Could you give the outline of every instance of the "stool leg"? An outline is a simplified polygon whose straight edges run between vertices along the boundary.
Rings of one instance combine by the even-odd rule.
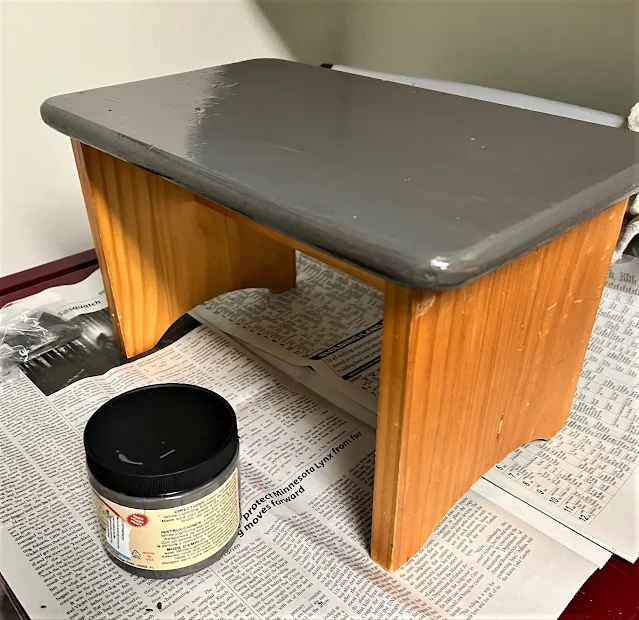
[[[113,324],[123,352],[130,358],[152,348],[175,320],[197,305],[213,297],[239,288],[261,287],[280,292],[295,286],[295,251],[199,203],[194,194],[137,167],[83,144],[72,141],[85,202],[104,282]]]
[[[420,549],[444,515],[479,477],[517,447],[533,439],[553,437],[567,419],[625,208],[624,201],[524,256],[462,288],[438,292],[418,291],[387,283],[385,299],[372,531],[372,559],[390,571],[398,568]]]

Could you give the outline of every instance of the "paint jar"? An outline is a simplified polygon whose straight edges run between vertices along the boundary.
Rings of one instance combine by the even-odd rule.
[[[153,578],[174,578],[195,572],[213,563],[229,549],[236,538],[240,520],[238,459],[239,445],[235,413],[226,400],[214,392],[196,386],[177,384],[162,384],[132,390],[108,401],[95,412],[86,425],[84,439],[88,473],[103,544],[109,556],[118,566],[135,575]]]

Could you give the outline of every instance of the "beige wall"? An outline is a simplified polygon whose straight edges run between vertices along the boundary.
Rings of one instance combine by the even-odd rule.
[[[529,1],[517,0],[490,2],[472,0],[439,2],[347,2],[345,12],[343,62],[370,69],[467,82],[530,94],[585,106],[626,116],[634,102],[639,101],[639,3],[631,1],[545,0]]]
[[[545,97],[624,115],[639,98],[639,0],[332,0],[254,0],[296,58],[309,62],[328,62],[351,65],[373,70],[468,82]],[[331,46],[323,45],[330,35]]]
[[[0,277],[92,247],[68,139],[50,129],[40,120],[39,105],[45,98],[54,94],[181,71],[259,56],[290,57],[288,49],[263,15],[250,0],[234,0],[199,2],[108,2],[98,1],[76,2],[69,0],[39,3],[20,0],[2,3],[2,178],[0,212]]]

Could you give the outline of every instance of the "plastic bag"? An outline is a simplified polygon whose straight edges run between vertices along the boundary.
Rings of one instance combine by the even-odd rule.
[[[45,310],[40,309],[26,310],[7,306],[0,310],[0,376],[6,378],[17,365],[31,360],[49,351],[72,341],[80,335],[81,329],[77,326]]]

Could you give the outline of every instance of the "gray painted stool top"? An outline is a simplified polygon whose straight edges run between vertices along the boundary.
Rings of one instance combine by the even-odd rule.
[[[287,61],[260,59],[52,97],[40,109],[45,122],[64,134],[173,181],[195,193],[218,202],[292,238],[407,287],[440,289],[462,285],[543,243],[639,189],[639,135],[629,131]]]

